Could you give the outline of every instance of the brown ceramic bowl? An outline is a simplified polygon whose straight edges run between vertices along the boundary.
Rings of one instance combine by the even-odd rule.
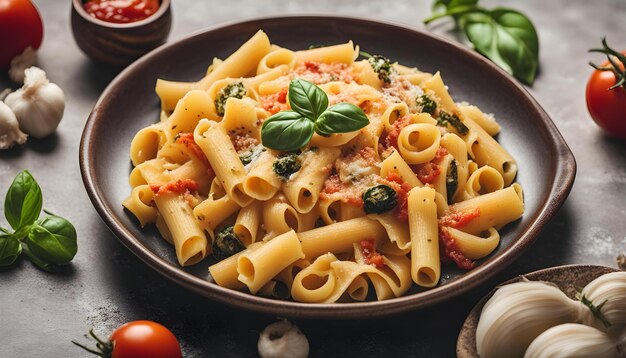
[[[159,48],[128,67],[108,86],[95,106],[86,124],[81,143],[80,166],[87,191],[95,207],[107,225],[132,252],[161,274],[185,287],[211,299],[241,308],[278,315],[317,318],[349,318],[382,316],[425,307],[460,295],[483,282],[510,264],[532,244],[543,227],[554,215],[567,197],[574,180],[576,167],[573,155],[547,114],[518,82],[483,57],[461,45],[411,27],[362,19],[325,16],[289,16],[259,19],[216,27],[193,35],[172,44]],[[526,211],[521,219],[508,225],[502,230],[500,247],[470,272],[463,272],[449,266],[444,267],[440,284],[429,291],[414,287],[405,296],[385,301],[342,304],[309,304],[269,299],[220,287],[211,282],[207,271],[211,258],[189,268],[181,268],[177,263],[174,251],[152,228],[141,229],[134,218],[123,210],[121,203],[129,194],[128,175],[132,169],[129,160],[129,148],[131,141],[138,130],[159,120],[160,102],[154,91],[156,78],[184,81],[192,81],[201,78],[214,57],[226,58],[259,29],[263,29],[274,43],[292,49],[306,49],[312,44],[336,44],[352,40],[365,51],[384,55],[401,63],[432,72],[440,70],[455,99],[474,103],[487,112],[495,114],[503,128],[497,139],[517,160],[519,168],[517,181],[524,187]]]
[[[89,15],[83,7],[84,0],[72,0],[71,21],[74,38],[80,49],[93,60],[106,64],[118,66],[125,66],[165,42],[170,31],[171,25],[171,17],[170,0],[162,0],[159,8],[156,13],[143,20],[124,24],[111,23],[97,19]]]
[[[539,270],[523,276],[530,281],[546,281],[554,284],[566,294],[570,298],[575,299],[577,288],[583,287],[598,277],[605,274],[618,271],[617,269],[603,266],[589,265],[566,265]],[[477,304],[472,310],[465,321],[463,325],[457,341],[457,358],[471,358],[478,357],[476,342],[476,331],[481,312],[485,303],[492,297],[496,290],[495,288]],[[521,276],[503,283],[502,285],[513,283],[522,280]]]

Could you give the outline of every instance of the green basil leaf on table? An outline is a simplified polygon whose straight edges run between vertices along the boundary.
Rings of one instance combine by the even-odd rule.
[[[277,113],[269,118],[263,123],[262,130],[262,142],[264,146],[275,150],[290,151],[298,149],[306,145],[310,140],[313,134],[315,125],[313,121],[293,111],[284,111]]]
[[[28,171],[24,170],[17,175],[9,188],[5,198],[4,211],[6,219],[14,230],[18,230],[34,223],[39,216],[42,206],[42,195],[40,187],[32,176]]]
[[[479,0],[449,0],[448,3],[447,7],[450,8],[454,8],[464,6],[473,6],[477,5]]]
[[[314,121],[325,111],[328,106],[328,98],[325,92],[314,84],[304,80],[299,79],[295,79],[290,82],[288,94],[289,104],[294,111],[311,120]]]
[[[22,242],[21,244],[22,248],[23,251],[32,263],[44,270],[49,272],[53,272],[56,271],[57,267],[55,265],[48,262],[43,259],[38,257],[32,252],[30,248],[26,243]]]
[[[461,8],[475,7],[478,3],[479,0],[435,0],[432,6],[433,11],[437,11],[437,13],[445,13],[450,11],[454,9],[457,10]]]
[[[369,124],[368,118],[365,114],[362,109],[355,105],[348,103],[342,102],[331,107],[324,111],[315,123],[315,131],[322,136],[328,136],[333,133],[343,133],[352,132],[360,129]]]
[[[533,84],[539,65],[539,40],[533,24],[525,15],[516,10],[505,8],[486,9],[478,5],[479,0],[435,0],[433,4],[433,15],[424,20],[426,24],[444,17],[451,16],[455,22],[463,31],[476,50],[488,58],[493,62],[526,84]]]
[[[538,65],[539,40],[534,26],[526,16],[512,9],[498,8],[491,11],[466,13],[460,17],[460,23],[469,40],[474,44],[475,49],[508,72],[527,84],[532,84],[536,76]]]
[[[8,266],[12,264],[22,252],[22,249],[19,241],[11,235],[4,234],[0,234],[0,266]]]
[[[435,10],[442,8],[444,10],[448,8],[452,0],[435,0],[432,5],[432,9]]]
[[[33,255],[40,259],[50,263],[59,265],[69,263],[73,258],[77,251],[77,239],[76,230],[70,222],[63,218],[52,215],[36,222],[29,233],[26,242]]]

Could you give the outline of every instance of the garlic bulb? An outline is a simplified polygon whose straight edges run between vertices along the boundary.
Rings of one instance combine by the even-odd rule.
[[[589,307],[596,317],[596,323],[594,324],[583,321],[582,323],[590,324],[604,331],[611,326],[626,325],[626,272],[612,272],[601,276],[592,281],[584,287],[580,294],[581,301]],[[598,321],[603,321],[604,324],[598,324]]]
[[[15,144],[22,144],[26,141],[27,135],[20,131],[17,119],[13,112],[11,110],[4,102],[0,101],[0,149],[7,149],[11,147]]]
[[[620,253],[617,258],[617,264],[619,268],[623,271],[626,271],[626,254],[622,253]]]
[[[309,344],[307,339],[296,326],[285,320],[268,325],[263,331],[260,336],[257,347],[259,354],[262,358],[304,358],[308,356],[309,350]]]
[[[481,314],[476,333],[476,342],[478,355],[483,358],[496,357],[522,357],[527,347],[536,337],[549,328],[565,323],[577,322],[587,308],[577,301],[571,300],[561,291],[557,288],[542,282],[533,282],[528,281],[514,283],[500,287],[484,306]]]
[[[49,82],[44,71],[36,67],[31,67],[25,70],[25,79],[24,86],[20,89],[10,94],[6,97],[5,102],[12,110],[17,118],[21,130],[36,138],[43,138],[53,133],[57,127],[63,115],[65,104],[64,92],[56,85]]]
[[[37,56],[37,51],[30,46],[28,46],[22,53],[11,60],[9,72],[9,76],[11,80],[17,83],[23,83],[25,78],[25,70],[30,67],[35,63]]]
[[[540,334],[530,345],[525,353],[524,358],[614,358],[621,358],[620,351],[616,343],[605,333],[595,328],[580,324],[569,323],[553,327]]]
[[[7,88],[1,91],[0,92],[0,101],[3,101],[6,97],[7,96],[12,92],[10,88]]]

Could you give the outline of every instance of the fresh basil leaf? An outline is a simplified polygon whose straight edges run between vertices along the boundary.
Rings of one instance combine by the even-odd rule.
[[[526,16],[515,10],[503,8],[498,8],[492,11],[478,11],[464,14],[460,19],[461,26],[468,38],[473,44],[476,50],[491,60],[506,71],[527,84],[532,84],[536,76],[539,62],[538,56],[539,48],[539,40],[534,26]]]
[[[72,260],[77,251],[77,237],[75,229],[71,223],[65,219],[57,216],[48,216],[42,220],[38,220],[32,228],[28,236],[27,243],[30,249],[35,256],[49,263],[60,265],[68,263]]]
[[[359,56],[364,57],[362,58],[368,59],[372,57],[373,56],[369,53],[361,50],[360,52],[359,50]]]
[[[454,20],[456,25],[459,26],[459,20],[461,16],[467,13],[479,12],[483,10],[479,8],[469,0],[468,1],[460,1],[456,4],[451,4],[450,2],[438,4],[437,6],[436,2],[433,6],[433,14],[429,17],[423,20],[423,24],[428,24],[436,20],[446,17],[451,16]],[[464,4],[466,2],[469,4]]]
[[[9,189],[5,198],[4,209],[5,217],[13,229],[16,230],[32,224],[39,216],[42,206],[42,195],[40,187],[32,176],[28,171],[24,170],[16,176]]]
[[[17,258],[21,254],[22,250],[20,243],[17,239],[10,235],[1,234],[0,237],[0,266],[8,266],[12,264]]]
[[[452,0],[435,0],[432,5],[432,9],[435,10],[443,10],[443,11],[447,10]]]
[[[324,111],[315,123],[315,131],[322,136],[328,136],[334,133],[343,133],[352,132],[361,129],[369,124],[369,120],[368,118],[361,108],[349,103],[342,102],[331,107]]]
[[[479,0],[450,0],[442,1],[440,0],[436,2],[438,2],[447,3],[446,7],[448,11],[449,10],[460,7],[475,6],[477,5]]]
[[[44,270],[49,272],[53,272],[56,271],[57,267],[55,265],[45,261],[44,259],[38,257],[32,252],[30,248],[26,243],[22,242],[21,245],[23,251],[27,256],[33,264]]]
[[[315,121],[328,106],[328,97],[324,91],[311,82],[299,79],[293,79],[290,84],[288,93],[289,103],[292,109],[292,110],[309,119]]]
[[[314,132],[314,122],[300,114],[292,111],[284,111],[277,113],[269,118],[263,123],[261,136],[263,145],[268,148],[285,151],[290,151],[298,149],[306,145],[310,140]]]

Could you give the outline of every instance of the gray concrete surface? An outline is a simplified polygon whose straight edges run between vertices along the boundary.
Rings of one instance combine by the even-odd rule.
[[[157,320],[171,328],[180,340],[186,357],[235,357],[256,355],[257,333],[276,318],[241,311],[217,304],[185,290],[159,276],[128,251],[106,228],[89,201],[80,178],[78,155],[80,136],[88,114],[106,84],[116,75],[116,71],[93,63],[82,54],[73,41],[69,22],[70,2],[59,0],[35,0],[44,18],[46,32],[38,63],[66,91],[67,103],[65,115],[56,135],[43,141],[32,140],[22,148],[0,153],[0,192],[4,193],[16,173],[27,167],[38,180],[44,193],[44,207],[71,219],[79,232],[79,252],[71,266],[56,275],[42,272],[22,258],[11,269],[0,271],[0,357],[78,357],[87,356],[69,342],[81,338],[92,326],[103,336],[122,323],[137,319]],[[525,12],[537,26],[541,43],[541,73],[530,91],[546,109],[572,148],[579,166],[576,182],[568,200],[531,249],[511,266],[488,283],[459,298],[424,311],[370,321],[332,321],[296,320],[310,341],[311,356],[389,356],[442,357],[453,356],[458,332],[465,317],[477,300],[499,282],[522,273],[560,264],[585,263],[614,266],[618,251],[626,251],[626,142],[606,138],[589,118],[584,101],[585,83],[590,73],[589,60],[601,61],[601,56],[587,53],[587,48],[596,47],[604,34],[617,48],[626,49],[626,1],[542,0],[510,1],[485,1],[486,5],[508,5]],[[175,0],[173,6],[174,21],[170,41],[206,27],[247,17],[299,13],[327,13],[364,16],[422,27],[420,20],[429,15],[430,1],[319,0],[258,1],[254,0],[209,1]],[[454,38],[449,25],[437,25],[430,30]],[[0,89],[10,84],[3,73],[0,77]]]

